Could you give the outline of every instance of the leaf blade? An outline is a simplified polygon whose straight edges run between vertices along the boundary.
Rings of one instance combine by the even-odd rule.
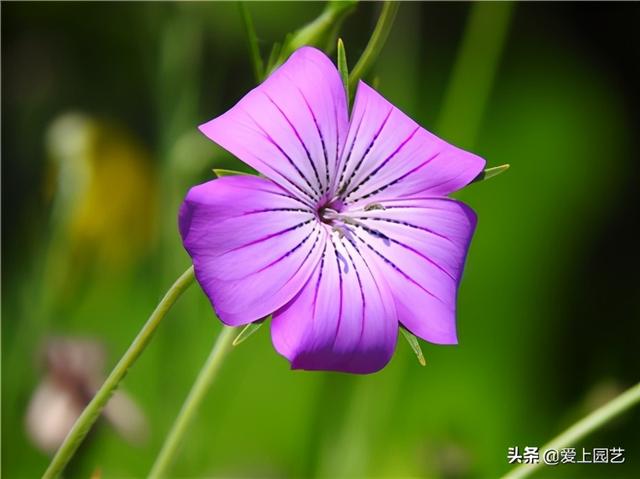
[[[345,49],[344,44],[340,37],[337,42],[337,63],[338,69],[340,74],[347,98],[347,102],[349,102],[349,75]]]
[[[505,164],[498,166],[484,169],[478,176],[470,182],[473,183],[487,180],[503,173],[510,168],[510,164]]]
[[[411,348],[416,355],[418,361],[421,366],[426,366],[426,360],[424,356],[419,343],[416,337],[411,333],[405,329],[401,327],[400,330],[403,335],[409,344]]]
[[[218,169],[214,168],[212,170],[216,177],[231,176],[243,175],[246,176],[253,176],[251,173],[232,170],[226,169]]]
[[[232,346],[237,346],[243,342],[256,332],[263,324],[264,320],[259,320],[259,321],[247,324],[232,342]]]

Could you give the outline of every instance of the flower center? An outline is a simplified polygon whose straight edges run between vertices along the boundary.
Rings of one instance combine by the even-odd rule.
[[[353,226],[358,224],[358,221],[348,215],[345,204],[339,199],[335,199],[318,208],[317,215],[320,222],[328,226],[331,230],[331,232],[337,234],[340,238],[345,237],[350,238]]]
[[[334,227],[337,218],[344,208],[344,203],[339,199],[335,199],[328,202],[321,206],[317,209],[317,213],[319,220],[323,223]]]

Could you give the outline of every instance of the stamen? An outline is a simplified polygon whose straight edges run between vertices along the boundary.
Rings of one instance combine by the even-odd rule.
[[[317,216],[321,222],[331,227],[332,232],[336,234],[339,239],[346,237],[351,238],[353,227],[359,227],[367,231],[372,231],[360,220],[351,215],[357,215],[367,211],[378,210],[385,210],[385,207],[379,203],[373,203],[369,204],[360,210],[341,213],[342,205],[338,200],[334,200],[318,210]]]

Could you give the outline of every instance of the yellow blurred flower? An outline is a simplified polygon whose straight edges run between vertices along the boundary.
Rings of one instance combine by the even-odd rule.
[[[84,115],[71,113],[61,116],[52,123],[47,134],[47,152],[52,167],[53,213],[52,211],[54,247],[50,254],[62,254],[67,260],[58,259],[55,263],[66,262],[71,268],[84,267],[93,264],[103,272],[107,271],[116,272],[126,269],[149,250],[153,239],[157,188],[157,177],[148,153],[129,133],[118,127]]]

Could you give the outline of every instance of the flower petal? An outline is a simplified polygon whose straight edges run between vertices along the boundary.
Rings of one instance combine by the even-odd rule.
[[[485,161],[481,158],[449,144],[424,129],[363,82],[359,82],[345,148],[341,161],[339,190],[348,203],[369,202],[392,198],[405,198],[418,195],[427,196],[446,195],[463,187],[476,177],[484,167]]]
[[[345,93],[339,74],[331,61],[325,54],[314,48],[304,47],[292,54],[288,61],[270,75],[268,79],[250,92],[226,113],[200,126],[201,131],[212,140],[301,199],[313,204],[328,191],[336,170],[348,128],[348,117]]]
[[[382,209],[349,213],[355,225],[352,233],[358,242],[372,253],[394,296],[399,322],[416,335],[427,341],[442,344],[457,344],[455,321],[456,297],[470,241],[476,224],[475,212],[462,203],[445,197],[404,200],[394,200],[382,202]]]
[[[228,176],[195,187],[190,190],[181,208],[179,223],[184,245],[193,259],[196,277],[223,322],[233,326],[251,322],[264,317],[291,300],[301,289],[318,263],[327,233],[318,223],[313,212],[299,200],[269,180],[252,176]]]
[[[377,371],[386,365],[392,356],[396,342],[398,327],[393,299],[385,282],[357,245],[352,244],[345,238],[339,239],[335,235],[326,244],[319,264],[302,290],[290,303],[274,313],[272,325],[272,340],[277,351],[290,360],[293,369],[330,370],[357,373],[369,373]]]

